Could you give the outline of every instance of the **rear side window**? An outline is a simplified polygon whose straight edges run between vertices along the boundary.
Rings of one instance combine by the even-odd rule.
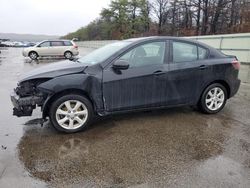
[[[183,42],[179,42],[173,41],[173,61],[174,63],[178,63],[192,61],[196,61],[198,58],[198,52],[197,45]]]
[[[51,44],[51,46],[64,46],[64,43],[61,41],[52,41]]]
[[[198,47],[198,56],[200,60],[208,58],[207,57],[207,49],[200,47]]]
[[[72,43],[69,41],[64,41],[64,45],[67,46],[72,46]]]

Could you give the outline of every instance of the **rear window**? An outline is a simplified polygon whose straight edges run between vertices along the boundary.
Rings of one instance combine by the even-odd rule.
[[[72,46],[72,43],[69,41],[64,41],[64,45],[67,46]]]
[[[52,41],[51,44],[51,46],[64,46],[64,43],[61,41]]]

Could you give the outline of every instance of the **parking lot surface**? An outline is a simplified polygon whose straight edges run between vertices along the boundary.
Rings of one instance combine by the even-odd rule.
[[[189,107],[175,108],[99,118],[87,131],[75,134],[64,134],[56,132],[47,122],[42,128],[38,122],[41,114],[37,109],[32,117],[18,118],[12,116],[12,106],[9,98],[9,94],[15,86],[20,75],[30,70],[59,60],[44,59],[37,62],[24,59],[21,55],[21,49],[11,48],[0,53],[0,168],[0,187],[123,187],[250,187],[250,85],[243,83],[237,95],[229,100],[223,111],[216,115],[205,115]],[[91,49],[80,49],[81,54],[88,53]]]

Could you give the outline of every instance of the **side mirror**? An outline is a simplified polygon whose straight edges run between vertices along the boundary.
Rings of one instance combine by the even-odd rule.
[[[124,60],[118,60],[114,62],[113,67],[114,69],[121,70],[125,70],[129,68],[129,62],[128,62]]]

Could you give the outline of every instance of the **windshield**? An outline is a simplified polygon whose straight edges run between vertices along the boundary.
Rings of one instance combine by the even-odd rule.
[[[101,62],[108,58],[123,48],[132,43],[128,41],[119,41],[121,42],[117,42],[110,44],[107,45],[98,49],[83,57],[78,59],[79,64],[80,63],[89,64],[93,65]]]

